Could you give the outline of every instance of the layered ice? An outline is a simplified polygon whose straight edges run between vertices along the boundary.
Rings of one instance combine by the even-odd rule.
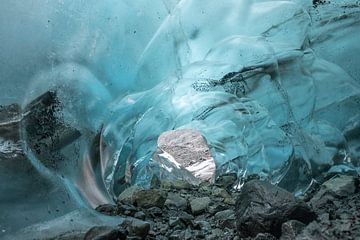
[[[60,216],[66,222],[74,209],[80,209],[84,216],[91,215],[91,208],[103,203],[111,203],[127,187],[134,184],[149,187],[155,179],[196,181],[193,175],[173,162],[171,156],[157,153],[159,135],[171,130],[194,129],[202,135],[216,166],[215,179],[225,174],[235,174],[238,179],[233,187],[240,187],[246,178],[255,176],[268,180],[300,195],[326,175],[342,171],[358,174],[360,153],[360,82],[358,33],[360,24],[359,3],[355,1],[337,1],[313,6],[311,1],[246,1],[230,0],[223,4],[203,0],[125,1],[38,1],[30,3],[15,1],[1,3],[0,27],[1,51],[1,105],[15,104],[0,109],[0,147],[1,193],[0,209],[5,211],[0,218],[0,229],[4,234],[39,222],[51,220]],[[10,20],[15,21],[11,27],[4,24]],[[96,220],[90,220],[88,225],[95,224]],[[98,223],[108,221],[99,218]]]

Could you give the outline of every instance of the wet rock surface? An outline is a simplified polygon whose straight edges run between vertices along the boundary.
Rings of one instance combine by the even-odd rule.
[[[85,235],[84,240],[97,240],[116,239],[126,239],[126,237],[128,234],[128,232],[127,231],[123,229],[110,227],[104,226],[97,226],[99,227],[94,227],[89,230]]]
[[[359,178],[357,177],[342,175],[338,175],[323,183],[320,189],[309,202],[312,206],[314,210],[318,215],[318,219],[305,227],[301,234],[296,237],[296,239],[360,239],[360,193]]]
[[[98,237],[106,236],[106,238],[91,238],[95,239],[234,239],[238,240],[245,239],[269,240],[274,239],[288,240],[293,239],[358,239],[360,235],[360,215],[358,211],[360,205],[359,178],[353,176],[337,175],[320,185],[319,190],[312,192],[310,197],[306,201],[297,199],[290,193],[267,182],[256,180],[249,181],[242,187],[241,191],[229,191],[222,185],[203,183],[198,186],[193,186],[183,183],[170,184],[172,183],[161,184],[162,188],[146,190],[137,188],[124,199],[118,201],[116,205],[101,205],[96,210],[108,215],[119,215],[127,219],[116,229],[106,228],[92,229],[92,234],[98,233]],[[162,193],[166,198],[163,205],[142,207],[135,204],[134,197],[142,191],[145,197],[153,193]],[[109,238],[112,234],[121,237]],[[327,200],[318,201],[323,198]]]
[[[126,218],[125,223],[118,227],[125,230],[128,235],[126,239],[231,239],[237,237],[235,221],[235,207],[234,203],[238,193],[229,191],[221,187],[206,183],[203,183],[199,186],[194,186],[184,183],[178,182],[174,184],[168,183],[163,183],[161,188],[147,190],[136,188],[136,191],[130,190],[121,195],[116,205],[110,205],[108,204],[99,206],[95,209],[103,214],[112,215],[119,215]],[[147,204],[139,204],[139,193],[142,197],[146,197]],[[153,199],[161,198],[161,205]]]
[[[303,202],[295,199],[292,194],[281,188],[274,186],[267,182],[258,180],[252,180],[244,185],[237,200],[236,206],[237,228],[241,237],[255,237],[259,233],[270,233],[277,237],[281,237],[281,227],[283,223],[289,220],[297,220],[306,224],[307,224],[314,220],[316,217],[315,213]]]

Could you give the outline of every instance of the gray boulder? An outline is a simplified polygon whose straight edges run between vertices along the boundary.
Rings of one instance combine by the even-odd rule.
[[[212,200],[208,197],[203,197],[199,198],[196,198],[190,201],[191,210],[194,215],[197,215],[202,213],[208,210],[209,205],[211,201]]]
[[[135,185],[125,189],[118,197],[118,201],[120,202],[132,204],[134,203],[133,196],[135,193],[140,191],[144,189],[138,186]]]
[[[318,209],[324,207],[327,203],[332,202],[336,199],[338,198],[345,197],[352,195],[356,190],[356,183],[357,179],[355,177],[346,175],[337,175],[322,184],[320,189],[314,196],[310,201],[310,202],[314,209]]]
[[[297,235],[298,235],[302,232],[306,225],[301,222],[296,220],[291,220],[282,224],[282,234],[280,240],[291,240],[295,239]]]
[[[269,233],[279,238],[281,235],[281,228],[283,223],[289,220],[297,220],[305,224],[307,224],[315,219],[316,215],[304,202],[296,200],[291,193],[267,182],[258,180],[253,180],[246,183],[243,187],[238,197],[235,208],[237,223],[237,227],[240,237],[255,237],[260,233]]]
[[[133,219],[129,227],[129,234],[132,236],[136,236],[141,238],[145,238],[148,234],[150,230],[150,223],[136,219]]]
[[[98,226],[91,228],[85,235],[84,240],[109,240],[114,239],[125,240],[127,235],[127,234],[126,230],[112,227],[108,226]],[[74,239],[78,239],[76,238],[71,238]]]
[[[166,205],[169,209],[173,208],[177,209],[186,210],[188,206],[188,204],[187,200],[179,195],[180,194],[174,193],[168,193],[168,196],[166,201],[165,202],[165,207]]]
[[[140,190],[135,192],[132,197],[134,203],[137,207],[146,208],[157,207],[162,208],[167,198],[167,193],[164,191],[156,189],[151,189],[149,190]]]

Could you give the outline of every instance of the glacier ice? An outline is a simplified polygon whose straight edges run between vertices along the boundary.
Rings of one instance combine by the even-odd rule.
[[[330,2],[313,8],[311,1],[230,0],[221,5],[203,0],[125,1],[34,1],[30,4],[17,0],[0,2],[1,75],[0,118],[0,209],[4,212],[0,219],[0,236],[37,223],[67,216],[80,207],[86,216],[93,206],[110,202],[126,187],[133,184],[149,187],[153,178],[194,180],[191,174],[170,161],[168,156],[156,153],[158,137],[163,133],[172,130],[195,129],[203,135],[216,164],[216,177],[230,173],[237,174],[239,186],[249,176],[257,175],[298,194],[304,193],[313,183],[325,175],[340,171],[359,172],[360,146],[360,82],[358,33],[360,29],[359,3],[355,0]],[[12,20],[13,26],[5,25]]]

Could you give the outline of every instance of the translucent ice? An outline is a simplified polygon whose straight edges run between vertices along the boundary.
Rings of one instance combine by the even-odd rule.
[[[184,179],[193,182],[197,180],[190,172],[171,161],[170,156],[157,153],[158,137],[166,131],[180,129],[195,129],[203,136],[216,165],[215,177],[230,173],[238,177],[238,187],[248,176],[255,175],[280,185],[297,194],[302,194],[315,181],[320,180],[326,174],[333,174],[340,171],[359,172],[360,146],[360,52],[358,41],[360,7],[356,0],[331,2],[313,7],[311,1],[230,0],[223,4],[201,0],[125,1],[31,1],[31,4],[17,0],[0,2],[1,75],[0,104],[4,106],[0,110],[0,210],[0,235],[43,221],[57,224],[70,216],[76,208],[87,217],[91,208],[103,203],[111,203],[122,190],[133,184],[149,187],[153,179],[168,180]],[[27,234],[32,229],[38,229],[41,224],[26,229]],[[89,219],[87,226],[95,222]]]

